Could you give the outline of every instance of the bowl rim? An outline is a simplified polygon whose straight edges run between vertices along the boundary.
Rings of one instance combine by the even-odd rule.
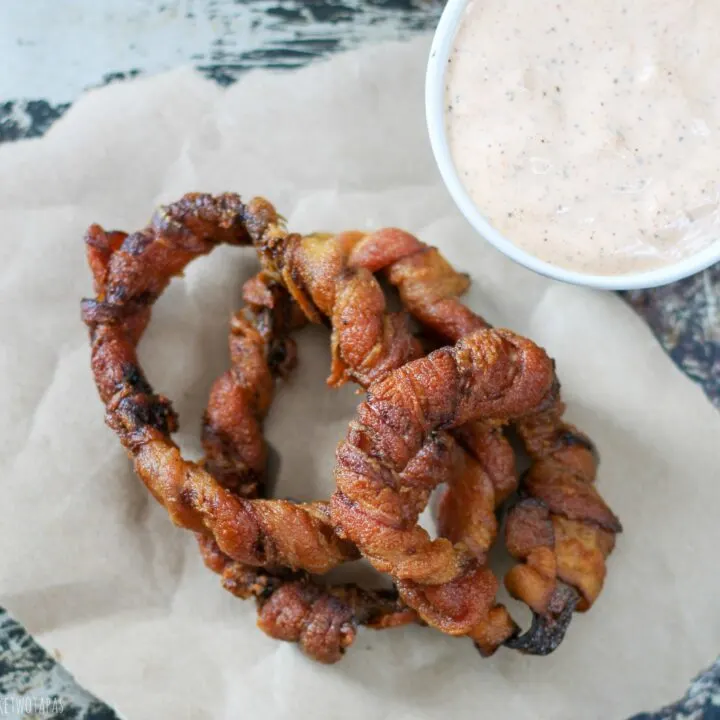
[[[432,151],[444,182],[454,201],[464,216],[481,236],[496,248],[520,264],[542,275],[568,283],[610,290],[625,290],[649,288],[667,284],[687,277],[703,270],[720,260],[720,236],[711,246],[676,263],[652,270],[620,275],[607,275],[587,274],[559,267],[542,260],[512,243],[501,233],[495,229],[475,204],[461,181],[453,163],[445,128],[445,76],[450,52],[466,6],[470,0],[448,0],[442,14],[433,38],[425,78],[425,100],[426,120]]]

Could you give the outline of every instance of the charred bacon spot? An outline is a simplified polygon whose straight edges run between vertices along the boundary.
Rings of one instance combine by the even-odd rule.
[[[553,374],[553,380],[551,386],[545,396],[533,412],[533,414],[543,412],[553,407],[560,396],[561,386],[560,382],[556,374]],[[553,368],[556,362],[552,359]]]
[[[306,580],[306,574],[301,572],[295,572],[284,569],[279,569],[272,574],[262,571],[262,584],[257,588],[256,597],[259,605],[261,606],[279,589],[288,582]]]
[[[87,298],[81,300],[81,318],[85,324],[91,327],[98,324],[117,325],[127,320],[153,302],[155,298],[147,292],[125,303],[116,302],[117,293],[113,293],[113,298],[103,301]]]
[[[124,398],[120,402],[118,410],[127,418],[135,429],[146,427],[152,428],[166,435],[171,433],[176,428],[177,417],[168,400],[154,396],[141,394]]]
[[[136,309],[152,305],[157,299],[157,295],[149,290],[147,290],[133,297],[133,313]]]
[[[152,388],[139,367],[131,363],[125,363],[122,367],[122,383],[129,385],[134,390],[138,393],[149,395],[153,394]]]
[[[548,611],[544,616],[534,613],[530,629],[522,635],[510,637],[503,645],[529,655],[545,656],[550,654],[556,650],[562,642],[571,621],[574,610],[580,598],[579,593],[573,588],[560,582],[552,597]]]
[[[558,441],[563,447],[568,447],[579,446],[591,452],[596,462],[599,462],[599,454],[596,447],[589,438],[581,434],[568,429],[559,436]]]
[[[287,350],[284,342],[281,341],[277,341],[272,343],[268,353],[268,364],[273,371],[282,366],[287,358]]]
[[[257,536],[253,544],[253,552],[255,555],[259,564],[261,565],[265,564],[266,558],[266,539],[263,533],[261,532],[257,534]]]
[[[580,446],[591,451],[595,450],[593,443],[586,437],[578,433],[573,432],[569,430],[567,430],[561,434],[558,441],[565,446]]]

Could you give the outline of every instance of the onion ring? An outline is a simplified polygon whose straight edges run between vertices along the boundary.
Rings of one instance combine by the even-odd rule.
[[[522,502],[508,514],[506,538],[511,554],[522,562],[507,574],[505,583],[510,593],[527,604],[534,613],[533,626],[520,643],[511,639],[511,645],[531,654],[544,654],[561,641],[574,610],[588,610],[601,591],[606,573],[606,559],[614,547],[615,535],[622,530],[621,524],[594,487],[598,460],[592,441],[563,419],[565,407],[558,395],[553,405],[539,413],[515,420],[514,425],[532,463],[521,484],[522,493],[541,502],[545,510],[546,525],[531,522]],[[404,305],[418,320],[445,341],[453,342],[473,331],[491,326],[457,299],[466,288],[457,280],[457,274],[435,248],[429,247],[407,232],[394,228],[387,228],[368,235],[353,248],[349,261],[350,267],[363,267],[374,272],[384,271],[390,283],[397,288]],[[517,544],[517,536],[526,536],[523,543]]]

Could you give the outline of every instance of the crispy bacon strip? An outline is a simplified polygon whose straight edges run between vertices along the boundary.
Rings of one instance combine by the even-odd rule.
[[[498,526],[496,512],[500,505],[515,491],[517,484],[514,452],[499,425],[477,421],[453,430],[454,439],[466,451],[460,454],[455,476],[443,494],[439,507],[439,533],[454,543],[464,543],[477,558],[484,563],[497,535]]]
[[[289,333],[305,324],[305,318],[283,289],[260,274],[246,283],[242,293],[247,305],[231,319],[229,342],[231,367],[214,382],[203,421],[202,441],[205,452],[205,466],[223,486],[248,499],[263,494],[267,456],[267,450],[262,431],[262,424],[272,401],[275,376],[287,377],[296,364],[296,346]]]
[[[216,242],[252,243],[260,250],[266,273],[289,289],[309,319],[317,322],[328,316],[333,323],[333,371],[329,383],[337,385],[351,378],[366,386],[421,352],[402,315],[387,313],[384,298],[368,267],[351,267],[364,261],[385,269],[410,310],[432,331],[450,338],[487,325],[454,298],[468,284],[434,250],[401,236],[373,255],[367,235],[347,233],[328,243],[328,236],[288,236],[268,202],[256,199],[239,213],[240,199],[231,195],[216,197],[192,195],[176,204],[149,229],[128,238],[120,233],[97,235],[87,249],[99,297],[84,304],[84,315],[93,336],[93,365],[101,395],[108,405],[108,420],[136,461],[144,450],[148,479],[164,473],[150,488],[178,523],[205,533],[210,529],[224,551],[235,542],[231,565],[236,577],[246,577],[248,563],[276,568],[299,557],[305,550],[294,544],[295,535],[315,543],[310,552],[314,564],[341,562],[345,557],[327,558],[334,552],[352,557],[355,549],[332,534],[325,504],[283,507],[283,501],[249,501],[237,495],[254,493],[260,488],[263,446],[254,435],[257,425],[235,426],[239,434],[229,444],[244,438],[260,452],[215,468],[223,483],[234,488],[245,517],[229,502],[227,506],[244,528],[225,527],[225,518],[213,515],[230,494],[211,479],[208,486],[181,457],[169,437],[177,421],[167,400],[154,394],[137,366],[134,349],[149,319],[149,307],[166,285],[195,256],[209,251]],[[558,575],[580,589],[579,610],[589,605],[599,592],[598,569],[613,545],[587,531],[600,517],[610,529],[613,524],[600,505],[590,509],[592,491],[577,491],[578,480],[592,487],[595,472],[583,475],[576,465],[583,459],[560,441],[562,407],[559,403],[534,414],[545,420],[520,433],[535,463],[525,482],[550,510],[553,529],[552,546],[537,542],[515,552],[528,568],[542,550],[551,547]],[[475,446],[455,430],[455,441],[442,431],[434,432],[395,479],[405,491],[402,503],[383,490],[376,494],[377,521],[412,525],[442,473],[436,467],[457,454],[458,440],[465,458],[461,480],[445,498],[441,517],[446,533],[455,532],[460,541],[458,556],[469,555],[477,566],[494,534],[494,510],[508,484],[507,479],[494,481],[483,452],[498,430],[469,424],[467,431]],[[462,593],[452,583],[418,581],[414,576],[399,585],[404,594],[422,606],[426,617],[436,611],[447,633],[468,633],[483,651],[490,652],[514,630],[505,608],[493,605],[494,591],[486,592],[481,620],[468,622]],[[559,581],[544,605],[542,647],[551,647],[564,627],[579,594]],[[234,400],[259,424],[265,411],[262,387],[250,404],[233,393],[233,381],[218,385],[217,407]],[[307,615],[326,591],[317,589],[303,595]],[[526,636],[512,641],[517,648],[539,652],[539,642]],[[510,518],[509,531],[522,530],[528,518],[519,511]],[[206,433],[207,446],[221,447],[224,438]],[[592,570],[576,560],[583,551],[595,562]],[[473,500],[473,509],[452,498],[454,492]],[[302,641],[302,622],[297,622],[294,639]],[[441,570],[417,566],[420,576]],[[165,219],[170,221],[161,238],[155,237]],[[288,518],[298,524],[286,537]],[[251,334],[248,326],[238,333],[245,341]],[[521,572],[518,592],[527,593]],[[398,255],[388,264],[388,246]],[[216,458],[220,463],[227,454],[226,445]],[[255,532],[254,558],[248,543]],[[341,632],[326,633],[340,643]],[[324,600],[317,607],[337,607]],[[382,441],[394,446],[390,433]],[[262,287],[247,290],[262,295]],[[103,394],[112,385],[114,394]]]
[[[503,501],[516,489],[517,481],[514,452],[497,424],[475,421],[454,429],[451,434],[459,450],[455,462],[453,475],[442,496],[438,514],[438,528],[440,536],[457,545],[464,544],[482,566],[486,566],[488,553],[496,539],[498,527],[496,512]],[[469,635],[482,656],[490,656],[507,640],[517,634],[518,628],[505,607],[496,604],[481,622],[474,626]]]
[[[322,323],[327,319],[331,327],[332,370],[327,384],[336,387],[351,379],[364,387],[388,372],[421,355],[422,349],[409,330],[406,313],[391,313],[387,311],[384,293],[371,272],[362,268],[348,269],[347,259],[354,246],[364,235],[358,232],[349,232],[334,236],[320,234],[305,236],[277,234],[264,238],[257,244],[265,270],[286,288],[311,322]]]
[[[205,465],[219,482],[244,498],[254,498],[265,491],[266,450],[262,432],[262,422],[271,404],[275,376],[286,377],[296,364],[295,343],[287,334],[304,323],[305,318],[285,290],[261,273],[246,283],[242,291],[247,306],[232,319],[230,337],[231,368],[214,382],[203,424],[203,443],[206,453]],[[285,570],[267,570],[239,563],[224,555],[211,536],[197,535],[200,549],[207,566],[222,576],[223,587],[242,599],[255,597],[258,603],[259,627],[274,639],[296,642],[304,653],[321,663],[337,662],[354,640],[359,624],[381,630],[417,621],[417,615],[401,603],[395,590],[367,591],[353,585],[326,586],[304,573]]]
[[[328,519],[325,504],[312,503],[302,505],[280,500],[247,500],[221,486],[205,469],[183,458],[170,436],[177,426],[177,418],[168,399],[155,393],[140,368],[135,348],[150,317],[150,308],[173,277],[181,273],[190,261],[211,251],[220,242],[234,245],[263,244],[287,235],[272,205],[260,198],[245,205],[237,195],[210,196],[190,193],[179,202],[159,210],[149,228],[129,236],[105,232],[97,226],[91,227],[86,237],[88,260],[93,273],[97,298],[82,302],[83,318],[90,331],[92,347],[92,367],[98,390],[106,408],[106,421],[117,434],[133,460],[136,471],[155,498],[165,506],[176,525],[213,536],[222,551],[232,559],[253,566],[294,568],[320,574],[357,555],[355,547],[337,537]]]
[[[476,557],[464,546],[454,546],[445,537],[432,540],[402,500],[407,490],[400,477],[429,437],[438,430],[454,428],[477,419],[511,420],[547,405],[555,388],[553,364],[544,351],[528,340],[505,330],[482,330],[462,338],[453,348],[443,348],[401,367],[370,386],[367,401],[361,404],[345,440],[338,446],[335,476],[337,488],[331,499],[331,517],[375,568],[394,577],[402,598],[430,625],[450,634],[467,634],[486,619],[494,606],[497,581],[489,569],[479,564]]]
[[[515,468],[512,450],[500,432],[485,432],[474,438],[469,424],[458,434],[466,451],[449,434],[439,432],[427,442],[401,475],[406,491],[400,503],[390,512],[400,513],[416,519],[427,503],[432,489],[442,483],[466,486],[461,510],[459,503],[443,504],[440,517],[448,537],[454,525],[462,531],[465,540],[482,533],[482,526],[488,513],[492,523],[492,538],[487,533],[470,549],[483,564],[496,531],[495,504],[501,502],[515,485]],[[246,477],[246,456],[254,457],[260,454],[257,445],[261,440],[261,431],[250,433],[236,431],[249,425],[245,416],[257,395],[249,399],[237,402],[229,413],[225,402],[216,408],[211,403],[206,414],[205,432],[213,438],[224,437],[233,441],[208,445],[208,468],[218,466],[226,476],[235,467],[239,478]],[[473,628],[473,638],[485,654],[490,654],[515,631],[515,626],[504,608],[497,607],[484,623]],[[257,382],[258,370],[248,366],[258,363],[260,353],[247,350],[233,354],[233,366],[229,376],[238,382],[238,395],[253,393],[253,385],[241,378],[245,372]],[[244,578],[253,577],[248,569],[227,560],[227,566]],[[274,297],[271,303],[276,314],[283,294],[274,286]],[[254,288],[271,281],[259,277],[251,281]],[[405,607],[401,617],[417,617],[414,612]],[[339,607],[338,602],[324,603],[320,605],[326,609]],[[224,387],[226,374],[216,382]],[[247,484],[237,483],[238,488],[252,487]],[[269,328],[273,324],[267,320],[262,324]],[[279,336],[273,336],[272,342],[277,345]],[[364,595],[366,604],[371,596]]]
[[[387,313],[383,291],[370,272],[377,270],[375,266],[349,268],[348,263],[359,243],[364,243],[366,235],[358,232],[349,232],[336,236],[322,234],[306,237],[274,237],[260,248],[265,270],[287,288],[311,322],[329,321],[332,330],[333,371],[328,382],[334,387],[351,379],[364,386],[420,354],[420,344],[409,335],[405,315]],[[494,490],[478,483],[477,478],[484,475],[483,460],[467,449],[456,452],[456,466],[463,469],[453,481],[458,488],[467,483],[466,497],[472,497],[476,519],[483,515],[488,526],[496,527]],[[489,654],[517,629],[504,608],[494,614],[491,626],[473,630],[477,645],[484,654]],[[467,286],[467,278],[456,273],[453,278],[445,283],[459,291]],[[502,487],[517,484],[514,466],[504,479],[498,481]],[[481,540],[475,542],[471,537],[463,538],[471,545],[488,546],[493,540],[487,532]],[[478,522],[465,526],[468,532],[480,530]],[[454,506],[446,504],[448,520]],[[406,498],[410,507],[413,500]]]
[[[526,602],[537,614],[543,614],[564,581],[579,592],[576,602],[578,612],[588,610],[601,592],[606,572],[606,558],[614,547],[616,534],[622,529],[618,520],[601,497],[594,485],[597,467],[594,449],[588,438],[562,420],[564,406],[559,400],[550,408],[517,424],[517,430],[533,463],[523,479],[523,490],[532,500],[521,501],[509,514],[507,525],[508,547],[512,555],[523,563],[512,569],[505,580],[509,591]],[[524,506],[533,501],[543,508],[544,525],[539,529],[537,513],[530,517]],[[516,542],[520,536],[525,542]]]
[[[509,640],[507,644],[533,654],[547,654],[560,643],[570,621],[573,609],[588,610],[601,591],[606,571],[605,560],[613,548],[616,535],[622,526],[594,488],[597,460],[591,440],[563,420],[564,405],[558,397],[553,405],[540,413],[516,420],[514,425],[533,464],[523,480],[522,490],[531,500],[521,502],[509,515],[506,530],[508,549],[522,563],[510,571],[505,581],[510,593],[530,606],[534,613],[533,626],[525,636]],[[488,323],[457,299],[467,285],[438,252],[407,232],[393,228],[387,228],[366,236],[354,245],[349,261],[350,267],[363,267],[373,272],[384,270],[389,280],[398,290],[405,307],[426,326],[439,336],[452,342],[473,331],[489,327]],[[456,512],[447,525],[459,528],[461,517]],[[446,502],[449,507],[459,506],[461,501],[453,502],[453,487]]]
[[[260,624],[271,636],[297,641],[305,652],[322,662],[335,662],[352,639],[358,622],[374,627],[391,627],[417,620],[415,613],[400,604],[392,592],[366,592],[352,586],[325,589],[298,572],[254,568],[247,560],[274,565],[285,562],[318,570],[357,554],[353,547],[332,535],[325,502],[296,507],[287,502],[248,502],[262,487],[265,452],[259,427],[272,395],[272,371],[283,372],[292,364],[292,344],[272,338],[274,330],[291,328],[301,323],[298,312],[279,313],[273,286],[256,282],[245,288],[245,297],[257,306],[237,314],[232,322],[231,347],[234,368],[215,383],[203,430],[208,465],[234,493],[228,493],[197,465],[183,461],[169,437],[177,422],[168,400],[154,393],[138,366],[135,349],[150,317],[150,307],[174,274],[179,274],[190,259],[210,251],[218,241],[241,244],[282,231],[269,204],[259,199],[245,207],[236,196],[191,196],[160,212],[150,228],[129,238],[123,233],[106,233],[95,225],[87,236],[88,260],[93,272],[97,299],[83,302],[83,315],[90,328],[93,342],[93,368],[101,397],[108,406],[108,422],[117,430],[151,492],[168,508],[177,523],[197,530],[207,563],[222,571],[225,585],[239,595],[254,593],[261,601]],[[241,443],[243,456],[227,455]],[[216,430],[223,426],[236,434],[226,436]],[[233,413],[240,410],[241,424]]]
[[[395,590],[365,590],[353,584],[325,586],[304,573],[277,570],[272,572],[233,561],[223,553],[211,537],[199,534],[198,541],[204,562],[212,570],[221,575],[224,588],[241,599],[255,597],[258,607],[258,625],[266,634],[275,639],[297,643],[302,651],[314,660],[328,664],[339,661],[356,637],[357,629],[360,625],[374,629],[389,629],[418,621],[417,615],[400,601]]]

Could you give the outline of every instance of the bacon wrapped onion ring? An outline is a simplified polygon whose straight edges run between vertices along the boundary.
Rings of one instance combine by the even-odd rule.
[[[420,618],[447,633],[470,636],[485,655],[503,643],[537,654],[553,649],[561,639],[574,605],[587,610],[601,589],[605,561],[620,525],[593,488],[595,465],[589,441],[564,422],[551,360],[535,344],[508,331],[495,331],[455,299],[468,285],[436,252],[400,230],[301,237],[287,233],[272,206],[260,198],[245,204],[235,195],[212,196],[194,194],[158,212],[150,228],[130,236],[92,227],[86,238],[97,298],[83,302],[83,317],[91,332],[93,370],[110,426],[118,433],[141,478],[177,524],[197,532],[205,563],[223,576],[223,585],[238,596],[259,598],[261,627],[274,637],[298,642],[309,656],[334,663],[353,639],[357,624],[388,628]],[[204,424],[205,467],[184,460],[170,437],[178,422],[167,399],[154,393],[139,367],[134,350],[148,322],[152,303],[189,261],[222,243],[256,246],[265,271],[245,287],[246,308],[234,317],[231,334],[232,368],[214,384]],[[338,453],[338,488],[329,505],[261,499],[266,456],[260,428],[272,396],[273,378],[292,369],[295,348],[286,334],[306,320],[331,324],[333,364],[329,384],[336,386],[350,379],[371,390]],[[501,427],[512,419],[534,462],[523,483],[524,498],[510,512],[507,534],[509,552],[522,561],[505,580],[512,593],[527,602],[537,615],[529,635],[519,637],[506,609],[495,603],[496,580],[485,561],[497,531],[496,509],[515,489],[514,461]],[[390,591],[366,591],[354,586],[325,587],[310,577],[357,556],[356,544],[377,568],[393,576],[409,609]],[[419,360],[421,345],[411,334],[405,314],[387,312],[384,295],[372,273],[382,269],[397,288],[406,307],[432,334],[457,343]],[[434,486],[449,484],[440,508],[440,538],[432,540],[415,524]]]
[[[514,426],[531,461],[531,467],[521,480],[521,494],[525,497],[509,513],[506,525],[506,541],[509,552],[521,562],[508,573],[504,581],[511,595],[526,603],[534,613],[532,628],[525,636],[511,638],[506,644],[532,654],[548,654],[561,642],[574,609],[588,610],[601,591],[606,572],[605,560],[614,547],[615,535],[621,531],[621,524],[594,487],[598,458],[591,441],[574,427],[563,420],[564,406],[558,394],[553,404],[541,412],[516,419]],[[491,325],[457,299],[465,287],[456,273],[435,248],[429,247],[407,232],[392,227],[365,236],[354,248],[349,260],[350,267],[363,267],[374,272],[383,271],[391,284],[397,288],[404,305],[420,322],[444,341],[455,342],[463,336]],[[446,524],[459,530],[461,514],[453,511]],[[454,539],[463,540],[463,532],[456,532]]]

